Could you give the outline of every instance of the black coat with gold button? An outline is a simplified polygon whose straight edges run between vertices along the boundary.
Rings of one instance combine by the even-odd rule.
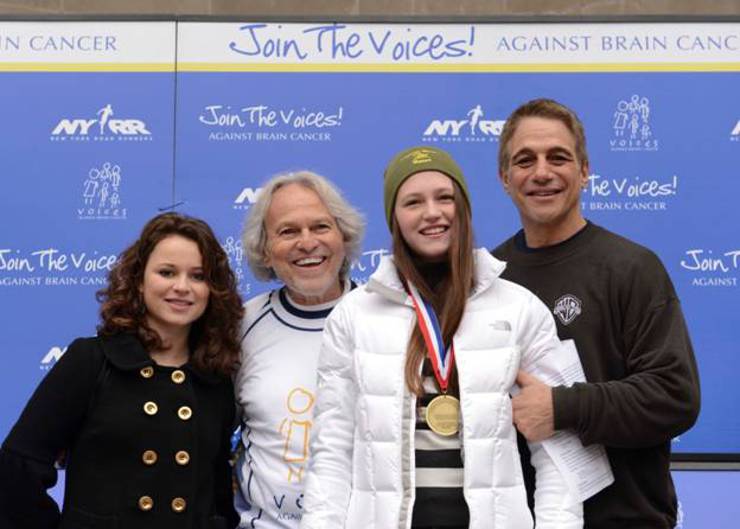
[[[231,430],[235,413],[231,380],[197,370],[188,364],[178,369],[156,365],[134,335],[122,334],[117,336],[77,339],[40,384],[0,450],[0,526],[4,529],[223,529],[235,527],[236,519],[232,504],[231,472],[228,462]],[[63,451],[66,455],[65,498],[61,512],[45,491],[57,481],[55,462]]]

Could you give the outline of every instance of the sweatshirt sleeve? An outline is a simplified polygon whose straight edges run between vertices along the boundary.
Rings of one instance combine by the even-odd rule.
[[[599,443],[612,447],[631,448],[651,446],[666,442],[690,428],[696,420],[700,406],[699,380],[693,350],[680,305],[668,276],[658,258],[652,255],[636,270],[632,270],[629,279],[623,279],[618,298],[621,321],[621,335],[616,337],[622,345],[625,376],[617,380],[591,383],[579,383],[569,387],[556,387],[553,392],[555,428],[575,430],[584,444]]]
[[[319,529],[344,527],[350,498],[354,436],[354,413],[357,391],[353,375],[353,354],[354,348],[350,334],[349,316],[341,302],[334,309],[327,319],[323,335],[318,368],[318,386],[311,442],[311,456],[307,474],[304,504],[304,514],[300,525],[301,529]]]
[[[0,449],[0,521],[3,528],[14,529],[56,529],[60,519],[59,507],[46,491],[57,483],[57,472],[54,465],[64,450],[69,449],[84,419],[101,364],[95,360],[90,340],[79,340],[74,341],[37,388]]]

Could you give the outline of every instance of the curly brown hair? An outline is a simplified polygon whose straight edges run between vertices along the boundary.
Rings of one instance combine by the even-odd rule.
[[[164,213],[153,218],[144,227],[138,240],[121,253],[118,260],[108,276],[108,286],[97,292],[96,297],[101,304],[100,313],[101,323],[97,328],[99,335],[109,335],[125,332],[137,333],[147,351],[162,350],[165,346],[160,335],[147,324],[145,305],[140,293],[145,267],[151,253],[159,242],[171,235],[179,235],[196,243],[203,259],[203,269],[210,293],[207,307],[201,317],[192,325],[188,339],[191,352],[190,362],[200,370],[227,375],[232,373],[238,362],[240,346],[238,333],[243,311],[235,277],[229,265],[227,256],[210,227],[202,220],[176,213]]]

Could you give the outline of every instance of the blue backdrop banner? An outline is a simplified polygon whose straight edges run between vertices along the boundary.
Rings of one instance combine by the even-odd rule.
[[[381,179],[384,166],[396,151],[416,144],[447,148],[460,163],[469,180],[478,246],[493,247],[519,229],[518,215],[501,188],[496,160],[501,129],[508,114],[522,102],[537,97],[557,98],[577,111],[586,126],[592,174],[582,197],[585,217],[653,249],[660,256],[676,284],[694,343],[702,381],[702,412],[696,427],[672,442],[675,453],[740,454],[740,384],[738,285],[740,255],[735,198],[740,192],[740,106],[740,23],[602,24],[383,24],[139,22],[1,22],[0,31],[0,94],[4,99],[1,171],[5,191],[0,199],[0,306],[5,324],[0,343],[8,364],[0,376],[0,387],[6,404],[0,416],[0,435],[5,436],[36,385],[74,336],[94,334],[97,306],[94,297],[119,252],[135,238],[145,220],[171,206],[209,221],[221,238],[246,298],[272,287],[252,279],[239,238],[243,219],[267,178],[282,172],[309,169],[333,179],[369,220],[362,254],[351,270],[356,281],[365,281],[389,246],[382,209]]]

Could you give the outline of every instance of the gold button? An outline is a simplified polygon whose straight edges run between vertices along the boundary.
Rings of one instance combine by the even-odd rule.
[[[186,377],[185,378],[185,373],[181,370],[176,370],[172,372],[171,377],[172,381],[177,384],[180,384],[184,382]]]
[[[146,450],[142,455],[142,460],[145,465],[151,465],[155,464],[158,458],[158,456],[156,452],[152,450]]]
[[[140,370],[140,373],[142,377],[147,379],[152,377],[154,375],[154,371],[153,367],[149,366],[145,367]]]
[[[181,450],[182,451],[178,451],[175,455],[175,459],[177,464],[183,466],[187,465],[189,463],[190,459],[189,453],[187,451]]]
[[[150,511],[153,507],[154,503],[152,498],[148,496],[143,496],[139,498],[138,503],[139,509],[142,511]]]
[[[178,414],[179,418],[183,420],[187,420],[191,418],[192,414],[192,411],[190,407],[186,406],[183,406],[178,409]]]
[[[151,416],[155,415],[158,411],[158,407],[157,404],[151,401],[149,401],[144,404],[144,410],[146,414]]]
[[[185,510],[187,505],[186,500],[180,497],[177,497],[172,500],[171,505],[172,510],[177,513],[181,513]]]

